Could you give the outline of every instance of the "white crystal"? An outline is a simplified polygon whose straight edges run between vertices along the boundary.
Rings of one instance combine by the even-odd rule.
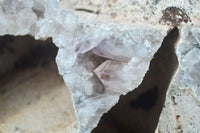
[[[146,66],[148,66],[148,61],[143,60],[139,59],[141,58],[133,57],[131,61],[129,63],[125,63],[116,61],[108,60],[103,63],[98,67],[94,70],[94,71],[103,84],[105,88],[111,91],[119,93],[119,95],[121,94],[125,94],[129,91],[134,89],[132,88],[137,88],[137,87],[140,83],[142,81],[137,79],[141,79],[145,76],[144,75],[143,71],[141,71],[141,68],[145,70]]]
[[[92,25],[82,26],[83,27],[79,33],[75,38],[73,44],[60,49],[58,50],[64,49],[65,52],[59,56],[60,54],[58,52],[57,60],[58,68],[64,79],[67,85],[71,90],[74,102],[74,105],[77,112],[77,117],[79,121],[80,127],[79,132],[90,132],[97,124],[102,114],[106,112],[117,102],[120,95],[125,94],[129,91],[134,89],[141,83],[144,76],[148,68],[151,59],[161,44],[163,39],[166,34],[166,31],[151,27],[134,27],[130,29],[123,26],[122,25],[119,29],[116,24],[109,25],[110,28],[102,23],[95,26]],[[121,62],[115,63],[114,68],[107,69],[112,70],[109,74],[113,79],[107,84],[101,79],[101,75],[102,69],[106,71],[104,67],[109,62],[115,62],[102,57],[98,56],[93,53],[92,49],[101,44],[102,40],[104,40],[109,37],[114,46],[117,45],[121,45],[121,50],[123,51],[127,49],[125,45],[129,42],[135,42],[128,45],[133,46],[133,50],[129,57],[131,61],[125,62]],[[128,40],[126,36],[121,36],[122,40],[126,40],[121,42],[116,42],[111,39],[113,39],[118,37],[124,33],[129,34]],[[59,62],[64,59],[68,64],[64,65]],[[107,103],[100,106],[95,103]],[[152,48],[145,44],[150,43]],[[112,53],[114,51],[107,51],[108,54]],[[106,96],[110,99],[107,101],[103,101],[107,99]],[[99,79],[95,76],[94,71],[99,78]],[[121,53],[120,49],[117,50]],[[72,52],[74,48],[74,53]],[[61,55],[65,54],[65,56]],[[119,82],[121,83],[119,86]],[[102,82],[101,84],[100,79]],[[97,105],[94,107],[92,106]]]
[[[146,0],[145,2],[134,1],[132,6],[128,1],[120,0],[116,2],[116,9],[124,9],[115,11],[121,15],[115,22],[103,21],[99,21],[102,17],[97,15],[93,18],[89,18],[90,15],[80,15],[78,20],[74,13],[68,0],[61,1],[57,0],[0,0],[0,35],[10,34],[13,35],[25,35],[29,34],[33,36],[37,39],[45,39],[51,36],[54,43],[59,49],[56,59],[59,71],[72,94],[73,98],[74,106],[79,124],[79,133],[88,133],[96,126],[101,116],[111,108],[118,101],[120,94],[125,94],[139,85],[148,69],[151,59],[160,46],[165,35],[169,27],[161,25],[158,22],[162,14],[162,10],[169,6],[176,6],[185,9],[191,16],[194,25],[184,24],[179,27],[182,31],[181,39],[177,49],[177,53],[179,60],[179,68],[172,82],[171,91],[173,85],[176,93],[184,95],[179,99],[180,107],[170,106],[166,112],[169,110],[173,113],[183,111],[182,116],[191,116],[198,128],[200,120],[196,119],[200,116],[197,112],[200,112],[199,104],[196,100],[200,100],[200,59],[199,47],[200,39],[200,26],[196,24],[199,20],[199,2],[179,1],[162,0],[158,3]],[[159,129],[165,129],[170,126],[169,132],[174,131],[173,121],[169,121],[169,125],[164,125],[164,118],[168,115],[164,112],[161,117]],[[192,130],[188,123],[191,121],[186,118],[181,121],[185,127],[184,131],[186,132],[190,130],[199,132],[199,128]],[[97,5],[102,2],[98,1],[91,9],[101,7],[105,18],[105,12],[109,11],[108,5],[100,6]],[[109,80],[100,75],[107,73],[110,79]],[[193,104],[195,111],[189,110]],[[130,24],[120,24],[118,21]],[[168,98],[172,95],[169,91]],[[125,11],[124,7],[128,8]]]

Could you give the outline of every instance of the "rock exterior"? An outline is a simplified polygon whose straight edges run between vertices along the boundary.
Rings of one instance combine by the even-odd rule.
[[[164,132],[200,132],[199,114],[200,110],[200,83],[200,64],[199,60],[200,56],[200,37],[200,29],[198,24],[200,19],[199,14],[199,1],[183,0],[172,1],[168,0],[143,1],[135,0],[131,1],[113,0],[102,1],[98,0],[96,1],[72,0],[72,4],[67,0],[52,0],[51,2],[47,0],[0,0],[0,35],[4,35],[8,34],[15,35],[25,35],[29,34],[38,39],[44,39],[51,37],[54,43],[59,49],[56,59],[59,72],[62,76],[72,95],[74,107],[76,111],[76,115],[79,122],[79,133],[89,133],[96,127],[102,115],[118,102],[119,96],[133,90],[139,86],[148,70],[150,62],[154,55],[160,47],[164,38],[167,34],[168,30],[175,26],[179,26],[181,33],[180,40],[177,44],[176,52],[179,60],[179,67],[172,81],[167,95],[166,102],[161,115],[158,126],[157,131]],[[74,12],[72,7],[74,7],[75,13]]]
[[[166,100],[160,119],[158,126],[158,131],[163,132],[177,133],[178,132],[191,132],[195,133],[200,131],[199,125],[200,125],[199,117],[200,115],[199,110],[200,112],[200,98],[199,96],[200,86],[199,82],[200,78],[200,50],[199,48],[200,44],[199,40],[200,30],[198,25],[194,26],[189,26],[181,28],[182,35],[180,40],[178,44],[177,53],[179,60],[179,67],[174,78],[171,83],[171,85],[168,90]]]

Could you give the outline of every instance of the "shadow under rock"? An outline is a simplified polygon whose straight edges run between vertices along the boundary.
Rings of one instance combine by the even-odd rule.
[[[4,36],[0,36],[0,69],[4,68],[5,64],[5,71],[0,71],[0,125],[13,116],[29,106],[31,103],[38,102],[40,95],[44,97],[47,90],[49,93],[54,91],[52,85],[64,84],[62,77],[58,73],[57,67],[55,61],[55,59],[58,49],[52,42],[50,38],[44,41],[40,40],[36,40],[32,37],[27,35],[28,36],[16,36],[6,35]],[[52,81],[51,87],[48,86],[50,81]],[[11,66],[7,66],[8,63]]]

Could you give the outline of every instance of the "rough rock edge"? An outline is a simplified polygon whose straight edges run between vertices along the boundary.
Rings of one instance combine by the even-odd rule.
[[[50,37],[52,37],[54,42],[59,48],[63,48],[63,42],[58,42],[61,41],[57,38],[61,37],[62,39],[64,35],[73,37],[76,33],[78,27],[79,29],[79,25],[74,16],[71,10],[66,9],[62,10],[60,9],[59,4],[54,1],[55,5],[51,4],[47,1],[45,1],[40,5],[46,5],[45,9],[50,10],[48,11],[54,10],[50,16],[47,15],[45,19],[41,19],[37,14],[35,14],[33,10],[31,10],[33,2],[27,0],[26,2],[20,1],[19,3],[17,0],[15,4],[19,6],[21,10],[15,9],[13,8],[8,6],[6,10],[7,14],[8,15],[2,16],[1,15],[1,20],[7,20],[7,22],[5,23],[1,22],[0,28],[1,30],[0,35],[10,34],[15,35],[23,35],[30,34],[36,38],[37,39],[44,39]],[[27,16],[29,17],[32,16],[32,20],[29,20],[27,23],[26,20]],[[70,26],[71,22],[67,21],[68,20],[72,21],[73,18],[74,23]],[[52,29],[56,29],[57,28],[60,30],[55,31],[54,30],[52,34]],[[12,14],[13,12],[12,11],[16,12],[15,11],[17,10],[18,14]],[[70,43],[73,39],[68,41],[68,39],[64,41]],[[13,23],[12,19],[16,19],[16,23]],[[46,26],[51,31],[46,31]],[[17,23],[17,22],[24,22],[21,26],[20,23]],[[0,10],[4,10],[1,5]],[[64,63],[63,61],[64,65],[68,65]],[[31,13],[29,14],[27,15],[27,13]],[[55,35],[57,32],[57,36]],[[61,53],[60,51],[59,49],[59,53]],[[49,7],[46,6],[48,5]],[[56,13],[54,12],[57,11]],[[23,24],[25,23],[26,25]],[[52,27],[57,27],[55,28]]]
[[[52,1],[52,4],[47,1],[33,1],[29,0],[23,1],[16,1],[9,0],[5,1],[1,1],[0,11],[2,12],[0,28],[0,35],[12,34],[10,35],[25,35],[29,34],[38,39],[45,39],[52,36],[54,44],[59,48],[58,54],[56,60],[60,74],[63,75],[65,81],[66,81],[65,74],[64,75],[66,66],[69,67],[74,63],[74,58],[76,55],[72,56],[71,55],[72,59],[67,59],[66,61],[67,54],[74,54],[72,50],[74,47],[66,47],[66,45],[70,46],[72,43],[77,33],[81,31],[81,27],[88,24],[79,24],[76,17],[71,9],[62,9],[57,1]],[[116,23],[105,24],[100,22],[96,23],[90,23],[90,27],[96,28],[100,27],[101,30],[107,27],[107,34],[111,31],[117,29],[122,32],[130,29],[128,24],[124,26]],[[113,95],[108,99],[116,99],[111,103],[109,105],[102,113],[100,113],[97,119],[93,119],[96,121],[89,128],[84,126],[80,128],[79,132],[90,132],[97,124],[102,114],[109,110],[118,100],[119,96]],[[141,82],[144,75],[148,68],[148,65],[153,55],[153,52],[151,56],[148,60],[146,69],[143,73],[143,75],[136,86]],[[162,39],[159,38],[160,42],[158,42],[158,47],[157,45],[154,51],[155,53],[161,43]],[[66,83],[69,88],[73,88],[73,85],[67,82]],[[76,113],[79,119],[80,115],[76,109]],[[162,37],[164,37],[166,31],[164,29]],[[103,40],[107,36],[103,36],[99,41]],[[80,124],[84,124],[87,123],[87,119],[86,122],[81,121]],[[73,101],[77,101],[76,96]],[[72,95],[74,96],[72,90],[74,89],[71,89]],[[150,28],[150,26],[146,26],[146,28]],[[74,106],[77,110],[75,102]],[[153,29],[159,29],[158,27]],[[104,99],[106,97],[101,97]],[[81,114],[82,117],[84,114]],[[110,94],[104,94],[109,95]]]
[[[183,0],[185,1],[179,0],[172,1],[168,0],[160,0],[152,1],[146,0],[141,2],[136,0],[133,6],[129,1],[117,0],[109,0],[103,3],[100,1],[82,1],[72,0],[75,9],[80,8],[86,9],[90,9],[94,11],[99,11],[99,14],[82,12],[80,11],[75,11],[81,21],[84,22],[85,19],[90,18],[100,21],[106,20],[113,21],[120,23],[137,24],[147,24],[157,25],[162,18],[162,11],[168,8],[175,7],[180,9],[186,13],[190,17],[188,23],[175,24],[180,25],[181,35],[181,39],[178,44],[177,53],[179,60],[179,68],[169,88],[168,93],[164,107],[159,122],[157,131],[162,132],[200,132],[199,126],[200,124],[198,119],[200,115],[198,112],[200,112],[200,98],[198,94],[200,89],[198,85],[199,81],[193,82],[189,79],[185,80],[180,78],[184,73],[188,74],[191,69],[189,67],[185,68],[182,60],[184,60],[185,54],[192,50],[190,53],[197,51],[197,49],[191,50],[195,47],[198,48],[200,47],[199,43],[199,22],[200,18],[198,14],[200,1]],[[176,104],[169,102],[171,98],[175,96],[171,94],[171,90],[178,95],[177,97],[175,94]],[[198,60],[198,56],[194,56],[191,60]],[[129,13],[134,10],[135,8],[137,13]],[[173,23],[162,23],[160,24],[164,24],[169,25]],[[193,69],[198,73],[199,73],[199,69]],[[196,79],[200,79],[200,76],[197,76]],[[128,10],[128,16],[123,15],[126,14]],[[144,9],[141,14],[140,11]],[[178,104],[181,106],[174,106]],[[178,122],[176,120],[178,115]],[[187,96],[187,99],[183,98]],[[191,47],[188,45],[192,44]],[[115,13],[115,16],[112,14]],[[154,12],[154,14],[151,13]],[[190,63],[188,59],[189,64]]]

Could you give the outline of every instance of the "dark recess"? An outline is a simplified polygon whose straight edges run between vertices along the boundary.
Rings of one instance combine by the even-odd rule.
[[[89,13],[98,14],[101,12],[99,10],[95,11],[89,9],[79,8],[75,8],[76,11],[81,11]]]
[[[135,109],[139,109],[148,110],[152,109],[156,104],[156,102],[158,99],[158,86],[156,86],[148,90],[142,94],[135,100],[130,101],[130,106]]]
[[[9,42],[10,43],[14,41],[14,36],[6,35],[5,36],[1,36],[0,39],[0,55],[4,54],[5,52],[5,50],[7,50],[12,53],[16,52],[15,51],[12,47],[11,49],[11,46],[9,46]]]
[[[44,41],[40,40],[36,40],[32,37],[28,35],[26,36],[21,36],[3,35],[5,36],[0,36],[0,56],[4,56],[2,55],[11,53],[14,59],[15,59],[16,53],[19,52],[27,50],[22,47],[21,50],[17,49],[16,48],[18,44],[15,44],[15,40],[19,38],[21,39],[21,42],[23,42],[23,40],[29,40],[27,44],[25,45],[30,45],[27,47],[29,47],[28,51],[24,52],[24,54],[18,58],[19,59],[14,60],[14,64],[15,64],[13,69],[15,68],[26,69],[24,68],[34,67],[38,65],[40,65],[44,66],[50,62],[55,59],[58,49],[52,42],[51,38],[48,38],[48,39]],[[19,43],[18,41],[17,43]]]
[[[32,37],[28,35],[24,36],[20,36],[4,35],[5,36],[0,36],[0,70],[1,68],[0,72],[0,85],[1,87],[5,83],[7,83],[8,78],[7,80],[8,75],[15,74],[17,73],[15,72],[21,72],[24,70],[32,71],[33,70],[37,67],[48,69],[55,67],[56,69],[55,59],[58,49],[52,42],[52,41],[51,37],[44,41],[40,40],[36,40]],[[8,91],[9,90],[2,90],[0,86],[0,95],[1,93],[2,95]],[[33,77],[33,76],[37,75],[37,73],[33,73],[29,78]],[[9,64],[11,65],[7,67],[8,63]],[[5,57],[9,57],[8,59]],[[11,82],[13,81],[8,81]]]
[[[51,38],[46,39],[45,41],[41,40],[36,40],[32,37],[28,35],[24,36],[20,36],[4,35],[5,36],[0,36],[0,80],[4,79],[5,76],[10,73],[16,72],[16,70],[23,70],[31,68],[39,67],[50,68],[49,66],[53,66],[50,64],[55,64],[55,60],[57,53],[58,49],[53,43]]]
[[[139,87],[123,96],[121,96],[119,102],[115,106],[111,108],[111,110],[104,114],[100,121],[98,125],[91,133],[154,133],[157,126],[160,115],[165,101],[166,93],[172,78],[177,69],[178,65],[178,60],[175,51],[176,44],[179,38],[179,31],[177,27],[174,27],[167,35],[164,39],[161,46],[150,63],[150,67],[143,80]]]
[[[36,67],[34,66],[40,65],[44,66],[51,62],[53,59],[54,61],[57,54],[58,48],[53,44],[51,39],[50,38],[45,41],[37,41],[37,46],[35,46],[30,49],[28,54],[26,54],[23,56],[16,62],[15,67],[15,68],[19,68],[23,69],[31,67]]]

